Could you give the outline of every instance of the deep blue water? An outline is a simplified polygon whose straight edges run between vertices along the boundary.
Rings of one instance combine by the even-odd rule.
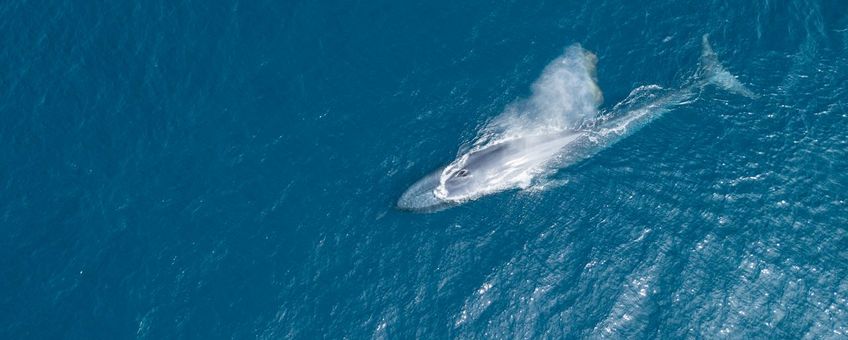
[[[848,9],[846,1],[690,1],[404,2],[45,1],[8,0],[0,3],[0,228],[0,339],[310,338],[767,337],[845,338],[848,331]],[[760,97],[753,100],[708,87],[693,100],[596,155],[554,175],[567,184],[543,190],[502,192],[436,214],[410,214],[393,208],[399,196],[415,180],[448,161],[511,102],[527,96],[544,66],[574,42],[598,55],[598,81],[609,109],[641,85],[678,86],[696,70],[702,34],[708,34],[723,65]]]

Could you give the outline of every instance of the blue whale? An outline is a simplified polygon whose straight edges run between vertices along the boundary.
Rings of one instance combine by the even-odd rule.
[[[397,208],[417,212],[431,212],[441,210],[491,194],[507,190],[529,187],[534,179],[554,169],[560,169],[576,163],[621,140],[679,105],[689,103],[705,85],[711,84],[734,93],[753,98],[754,94],[746,88],[731,74],[722,67],[709,43],[707,35],[703,35],[702,50],[699,68],[690,85],[675,91],[669,91],[635,108],[629,108],[625,112],[588,121],[576,127],[502,139],[477,146],[462,154],[449,164],[438,169],[416,182],[404,192],[397,202]],[[593,55],[587,54],[593,62]]]

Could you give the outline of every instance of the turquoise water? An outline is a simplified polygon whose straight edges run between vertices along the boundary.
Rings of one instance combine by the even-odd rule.
[[[0,338],[403,338],[715,337],[842,338],[848,331],[848,7],[844,1],[658,2],[328,2],[36,2],[9,0],[0,4],[0,220],[4,236],[0,245]],[[545,66],[575,42],[597,55],[597,82],[605,98],[599,110],[611,110],[642,85],[679,89],[696,70],[705,33],[725,68],[757,96],[756,100],[710,87],[623,140],[549,177],[555,185],[503,191],[433,214],[414,214],[394,209],[399,196],[416,180],[450,161],[511,104],[528,96]]]

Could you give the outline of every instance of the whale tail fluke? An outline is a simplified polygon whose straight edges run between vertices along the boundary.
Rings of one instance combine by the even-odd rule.
[[[710,45],[708,38],[709,34],[704,34],[702,38],[702,53],[700,59],[700,65],[697,76],[702,81],[701,86],[711,84],[728,91],[734,93],[753,99],[758,98],[758,95],[753,92],[746,87],[732,74],[723,67],[719,61],[717,56]]]

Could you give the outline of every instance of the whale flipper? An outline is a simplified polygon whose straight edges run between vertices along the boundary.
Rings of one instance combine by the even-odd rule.
[[[752,99],[758,98],[758,95],[754,93],[746,87],[732,74],[723,67],[719,61],[717,56],[710,45],[708,38],[709,34],[704,34],[702,38],[702,53],[700,59],[700,67],[697,75],[702,79],[703,85],[712,84],[730,92],[739,94]]]

